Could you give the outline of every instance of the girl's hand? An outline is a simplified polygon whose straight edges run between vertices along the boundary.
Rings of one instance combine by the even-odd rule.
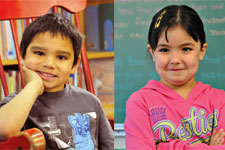
[[[34,83],[32,84],[36,87],[33,87],[37,90],[37,94],[40,95],[44,92],[44,85],[42,80],[40,76],[35,72],[29,69],[24,65],[22,64],[23,67],[22,68],[23,73],[24,77],[24,81],[26,85],[30,83]]]
[[[209,145],[223,145],[224,143],[224,139],[225,133],[223,129],[221,128],[216,134],[216,130],[214,129],[211,137]]]

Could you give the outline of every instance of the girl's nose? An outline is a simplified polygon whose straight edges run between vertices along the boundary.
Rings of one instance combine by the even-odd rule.
[[[171,55],[171,64],[179,64],[181,61],[181,56],[179,52],[180,51],[174,51]]]

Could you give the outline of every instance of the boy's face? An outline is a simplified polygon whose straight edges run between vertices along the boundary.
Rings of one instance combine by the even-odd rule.
[[[161,78],[161,82],[165,83],[167,85],[176,86],[185,85],[186,83],[190,83],[194,81],[194,77],[198,69],[199,61],[199,60],[203,60],[207,45],[206,42],[201,49],[201,45],[199,39],[198,42],[194,41],[192,37],[180,26],[176,26],[169,28],[169,29],[167,33],[168,42],[166,41],[165,36],[165,31],[160,35],[159,39],[158,44],[154,52],[152,50],[151,53],[155,62],[156,69]]]
[[[68,38],[63,37],[59,34],[58,34],[53,37],[51,33],[49,32],[46,32],[35,35],[32,41],[27,48],[26,57],[25,55],[24,63],[28,69],[30,69],[34,71],[40,76],[43,81],[45,91],[50,92],[54,92],[62,90],[64,88],[64,84],[68,78],[72,70],[74,58],[74,54],[73,47],[71,40]]]

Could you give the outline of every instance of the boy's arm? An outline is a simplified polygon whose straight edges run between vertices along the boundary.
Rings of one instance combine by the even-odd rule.
[[[16,95],[12,100],[0,108],[0,135],[1,139],[2,137],[7,138],[15,135],[20,131],[24,124],[35,101],[38,96],[42,94],[44,89],[42,80],[38,75],[38,74],[28,69],[24,66],[23,67],[24,79],[26,79],[26,84],[25,88],[21,90],[21,92]]]
[[[206,150],[215,149],[225,149],[225,145],[215,146],[210,146],[206,144],[202,143],[198,143],[194,145],[190,145],[187,141],[182,141],[177,139],[169,142],[164,143],[160,143],[156,146],[153,133],[152,132],[151,124],[150,123],[148,110],[144,104],[137,100],[141,98],[139,95],[135,94],[131,96],[126,105],[126,118],[125,122],[126,138],[126,149],[129,150],[155,150],[155,149],[159,150],[163,150],[167,149],[169,150],[180,149],[184,150],[188,149],[191,150],[202,149]]]
[[[99,132],[98,139],[98,146],[99,144],[98,148],[102,150],[113,150],[114,148],[114,136],[113,131],[109,122],[106,116],[101,104],[99,103],[98,107],[99,119],[99,123],[98,128]]]

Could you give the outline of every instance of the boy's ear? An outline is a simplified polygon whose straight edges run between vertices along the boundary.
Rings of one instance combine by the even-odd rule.
[[[20,64],[23,68],[24,64],[24,59],[22,57],[20,60]]]
[[[199,57],[199,59],[201,62],[204,58],[206,52],[207,44],[208,43],[204,43],[202,48],[201,49]]]
[[[81,61],[81,55],[79,55],[77,62],[77,64],[72,67],[71,74],[75,73]]]
[[[148,50],[152,57],[154,62],[155,62],[155,57],[154,52],[149,43],[147,46]]]

